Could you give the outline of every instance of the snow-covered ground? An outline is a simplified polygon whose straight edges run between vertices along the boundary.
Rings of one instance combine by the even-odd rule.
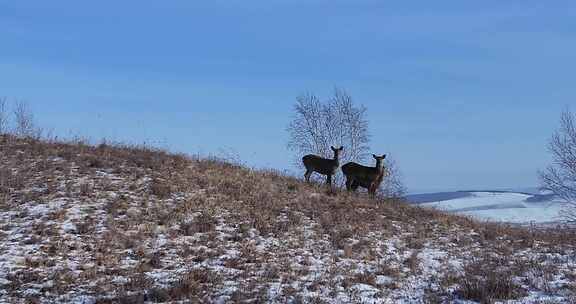
[[[565,206],[563,202],[553,196],[536,194],[497,191],[493,192],[486,191],[484,192],[451,192],[417,195],[409,196],[408,199],[422,206],[434,208],[460,214],[471,216],[479,219],[491,221],[515,223],[535,223],[539,224],[550,223],[555,223],[562,220],[562,211]]]
[[[212,159],[194,159],[136,148],[55,144],[12,139],[7,146],[0,144],[0,303],[72,303],[95,304],[120,303],[469,303],[576,303],[576,235],[562,229],[538,229],[481,223],[424,208],[414,208],[396,200],[376,201],[368,195],[329,192],[323,185],[313,185],[270,171],[258,171]],[[515,194],[462,193],[440,194],[417,201],[438,208],[475,212],[495,209],[485,201],[511,209],[546,201],[549,197]]]

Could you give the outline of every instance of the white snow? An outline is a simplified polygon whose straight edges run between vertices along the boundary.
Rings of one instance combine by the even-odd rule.
[[[516,279],[528,293],[522,303],[538,303],[542,300],[570,304],[574,262],[574,250],[559,249],[541,242],[500,254],[509,244],[507,239],[483,242],[478,232],[457,224],[445,228],[433,218],[412,218],[405,215],[384,213],[375,217],[367,212],[382,212],[362,205],[348,218],[330,222],[331,209],[320,209],[326,217],[304,209],[306,200],[319,201],[332,199],[319,192],[307,193],[271,202],[270,207],[286,205],[266,219],[272,233],[265,233],[251,212],[244,202],[236,202],[229,196],[204,188],[187,190],[164,199],[149,195],[147,190],[155,172],[131,168],[112,174],[113,170],[99,170],[90,175],[69,164],[73,169],[55,173],[54,188],[45,192],[43,176],[31,181],[9,201],[9,208],[0,208],[0,304],[15,303],[27,296],[45,303],[95,303],[101,300],[120,301],[122,295],[146,291],[149,287],[137,286],[138,282],[150,282],[150,287],[168,292],[183,280],[198,278],[201,287],[206,289],[204,301],[218,303],[239,302],[238,297],[245,302],[288,303],[292,302],[359,303],[425,303],[428,290],[448,301],[455,296],[454,303],[474,303],[457,298],[458,281],[443,287],[443,279],[460,279],[472,258],[485,257],[484,251],[500,257],[511,253],[510,261],[535,261],[542,267],[521,271]],[[512,193],[468,192],[442,202],[428,202],[421,205],[493,220],[518,221],[534,220],[545,222],[558,216],[559,205],[552,201],[529,203],[530,194]],[[183,230],[182,224],[193,223],[201,215],[209,215],[216,225],[208,231],[191,233]],[[90,194],[80,194],[78,190],[82,184],[91,184]],[[193,180],[193,172],[183,172],[184,181]],[[271,188],[278,189],[286,186],[280,181]]]
[[[530,202],[525,201],[533,196],[532,195],[520,193],[508,192],[469,192],[470,196],[442,201],[423,203],[420,206],[435,208],[446,211],[474,217],[483,220],[514,223],[550,223],[562,220],[562,211],[565,205],[560,200],[554,200],[539,202]]]

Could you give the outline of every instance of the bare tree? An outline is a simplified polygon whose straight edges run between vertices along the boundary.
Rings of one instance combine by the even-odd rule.
[[[340,159],[340,164],[344,164],[350,161],[359,162],[365,161],[369,148],[370,136],[368,130],[367,109],[363,106],[356,105],[351,97],[345,90],[337,88],[329,99],[324,101],[312,93],[308,93],[298,96],[294,108],[294,116],[287,129],[289,136],[288,148],[296,153],[295,158],[295,163],[298,167],[302,166],[301,159],[302,155],[315,154],[325,158],[332,158],[331,146],[345,146]],[[386,166],[387,176],[381,186],[382,193],[388,194],[400,195],[403,189],[398,170],[393,161],[387,161]],[[335,179],[336,183],[342,186],[344,182],[339,169]],[[380,150],[377,154],[385,153]]]
[[[305,154],[316,154],[329,159],[332,155],[331,146],[344,146],[345,148],[341,156],[341,163],[349,161],[360,161],[364,159],[368,150],[369,135],[368,130],[368,123],[366,119],[366,107],[354,105],[352,98],[343,89],[336,89],[333,96],[327,102],[322,102],[316,95],[309,93],[298,96],[294,107],[295,115],[287,128],[290,138],[288,145],[289,149],[296,152],[297,165],[300,165],[300,157]]]
[[[542,188],[552,192],[567,203],[566,207],[563,213],[564,218],[571,222],[576,222],[576,126],[575,122],[576,118],[576,114],[567,110],[562,113],[560,123],[560,127],[553,135],[549,143],[548,148],[553,157],[553,163],[544,171],[540,173]]]
[[[0,97],[0,135],[3,134],[8,133],[8,121],[9,117],[7,107],[7,98],[5,97]]]
[[[16,102],[13,114],[14,114],[15,132],[16,135],[22,137],[32,137],[39,136],[40,130],[35,127],[34,118],[33,114],[29,108],[27,103],[21,100]]]
[[[401,172],[397,163],[391,155],[388,155],[385,167],[385,176],[383,181],[380,187],[380,192],[382,196],[387,197],[399,198],[405,196],[407,189],[403,182]]]

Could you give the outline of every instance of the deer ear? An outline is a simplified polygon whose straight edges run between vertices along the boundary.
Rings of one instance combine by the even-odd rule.
[[[332,146],[329,147],[333,150],[337,150]]]
[[[375,154],[372,154],[373,158],[378,159],[378,155],[377,157]]]
[[[342,146],[338,149],[341,151],[345,148]]]
[[[382,157],[382,159],[385,159],[386,158],[386,154],[383,154]]]

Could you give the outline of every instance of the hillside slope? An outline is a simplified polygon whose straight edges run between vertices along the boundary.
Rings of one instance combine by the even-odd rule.
[[[576,299],[575,235],[560,230],[532,231],[499,225],[479,223],[469,219],[409,205],[400,202],[344,193],[329,194],[324,187],[304,184],[300,181],[271,171],[258,171],[216,160],[191,158],[143,148],[108,146],[91,147],[80,143],[49,143],[3,136],[0,140],[0,303],[152,303],[184,300],[192,302],[355,303],[440,303],[461,299],[488,302],[498,299],[535,303],[573,303]]]

